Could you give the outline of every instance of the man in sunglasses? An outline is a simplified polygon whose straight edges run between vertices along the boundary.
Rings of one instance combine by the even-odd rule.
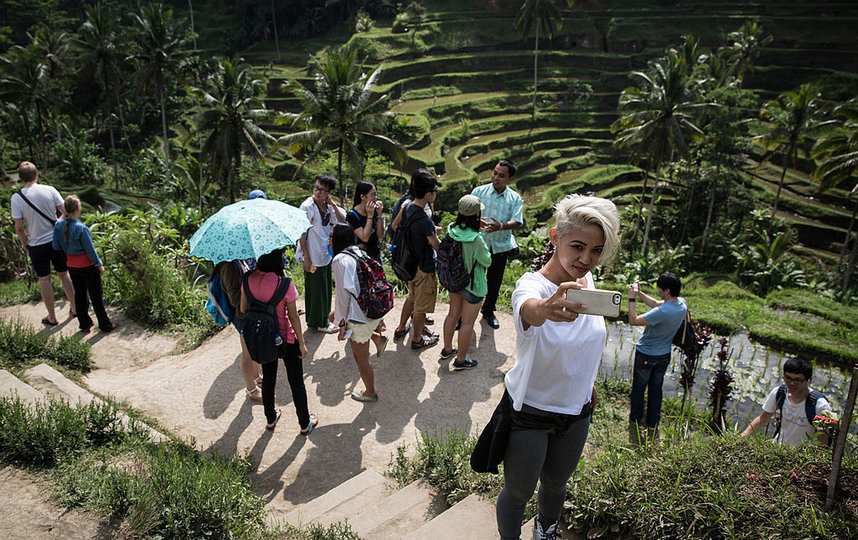
[[[783,379],[785,384],[772,388],[763,406],[763,412],[743,431],[742,436],[748,436],[766,429],[770,420],[775,416],[775,430],[774,441],[795,446],[817,433],[812,423],[813,417],[831,409],[829,402],[820,392],[812,389],[809,385],[812,375],[812,365],[806,360],[799,358],[790,358],[783,365]],[[827,444],[827,436],[821,432],[818,438],[821,443]]]

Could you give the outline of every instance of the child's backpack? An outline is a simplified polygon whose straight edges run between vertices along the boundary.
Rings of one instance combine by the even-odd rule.
[[[439,282],[449,292],[456,293],[464,289],[470,285],[473,279],[473,267],[470,273],[466,269],[462,247],[462,243],[452,238],[448,233],[441,242],[437,252],[436,265],[436,270]]]
[[[252,360],[258,363],[263,364],[276,360],[278,345],[283,342],[279,332],[279,324],[276,312],[276,308],[285,296],[291,281],[289,277],[281,276],[277,287],[271,298],[266,302],[256,299],[251,292],[246,276],[242,281],[242,286],[248,301],[248,308],[245,315],[242,333],[249,353]]]
[[[371,320],[380,319],[393,308],[393,288],[387,280],[382,265],[357,246],[351,246],[342,251],[355,259],[357,274],[360,290],[356,298],[359,306],[366,317]]]
[[[402,281],[409,282],[413,279],[417,272],[419,261],[417,256],[411,248],[408,241],[407,232],[414,223],[421,218],[421,212],[415,212],[408,220],[402,219],[398,228],[393,234],[391,245],[391,266],[396,276]],[[401,211],[405,212],[405,208]]]
[[[221,281],[220,272],[220,265],[216,265],[211,275],[207,281],[207,287],[208,297],[205,307],[216,324],[220,326],[225,326],[231,323],[235,317],[236,307],[231,304]],[[243,279],[244,274],[248,271],[247,265],[242,261],[233,261],[231,262],[225,262],[220,264],[236,264]]]

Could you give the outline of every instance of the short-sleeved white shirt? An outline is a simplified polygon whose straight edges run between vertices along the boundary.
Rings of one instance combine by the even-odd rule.
[[[789,445],[797,445],[806,440],[808,435],[812,435],[815,431],[815,427],[811,425],[808,421],[805,409],[805,400],[798,404],[794,404],[786,397],[782,411],[781,429],[774,441]],[[776,396],[779,387],[775,386],[768,395],[762,408],[766,412],[774,415],[777,411],[777,403]],[[831,410],[830,402],[822,395],[816,402],[816,416],[826,410]],[[814,391],[809,387],[809,392]]]
[[[329,238],[332,227],[338,223],[335,210],[332,205],[328,205],[329,220],[327,225],[323,225],[322,216],[312,197],[308,197],[299,207],[306,212],[311,225],[307,232],[306,244],[311,263],[317,267],[323,267],[330,264],[332,257],[329,247]],[[305,256],[299,241],[296,251],[296,260],[303,261]]]
[[[332,270],[332,275],[335,281],[335,299],[334,310],[335,324],[343,320],[355,323],[365,323],[369,321],[360,308],[356,298],[360,293],[360,285],[357,274],[357,264],[354,258],[346,253],[339,253],[333,258],[331,266]]]
[[[11,201],[12,218],[17,219],[23,218],[26,225],[28,242],[28,246],[37,246],[52,242],[54,225],[39,214],[17,194],[13,194]],[[31,203],[41,210],[47,217],[57,216],[57,208],[63,204],[63,200],[59,193],[54,187],[40,184],[36,184],[28,188],[22,188],[21,191]]]
[[[520,410],[524,404],[546,411],[574,415],[579,414],[584,406],[590,399],[607,336],[607,330],[604,317],[595,315],[579,315],[574,322],[559,322],[547,321],[538,327],[532,326],[524,330],[520,312],[524,303],[531,298],[542,299],[550,297],[559,287],[537,272],[528,272],[519,279],[512,297],[513,312],[516,331],[516,358],[514,367],[506,374],[505,383],[515,410]],[[587,289],[595,287],[592,276],[589,272],[586,276]]]

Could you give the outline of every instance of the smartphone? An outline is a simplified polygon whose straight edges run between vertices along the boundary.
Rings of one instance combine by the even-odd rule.
[[[587,308],[577,312],[583,314],[589,314],[606,316],[615,318],[619,317],[620,305],[622,297],[621,293],[617,291],[593,289],[568,289],[566,296],[567,300],[587,305]]]

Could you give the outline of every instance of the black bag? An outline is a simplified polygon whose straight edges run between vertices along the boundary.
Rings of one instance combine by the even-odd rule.
[[[396,276],[402,281],[409,282],[413,279],[416,274],[418,268],[419,262],[417,254],[412,250],[409,244],[407,233],[411,226],[421,218],[422,208],[420,212],[416,212],[406,221],[404,218],[407,207],[402,210],[403,216],[397,229],[393,234],[391,249],[391,266]]]
[[[688,310],[684,319],[674,336],[672,341],[673,345],[679,349],[685,355],[692,358],[700,354],[704,347],[704,340],[698,335],[690,316],[690,310]]]
[[[480,473],[490,472],[496,474],[498,473],[498,466],[504,459],[509,438],[512,416],[511,399],[506,389],[490,420],[481,433],[470,457],[470,464],[473,471]]]
[[[246,276],[241,282],[249,303],[247,311],[245,315],[242,333],[249,353],[252,360],[260,364],[264,364],[277,360],[278,338],[283,342],[279,335],[279,324],[276,311],[276,307],[283,299],[291,282],[290,278],[282,276],[272,297],[266,303],[257,299],[252,295]]]

